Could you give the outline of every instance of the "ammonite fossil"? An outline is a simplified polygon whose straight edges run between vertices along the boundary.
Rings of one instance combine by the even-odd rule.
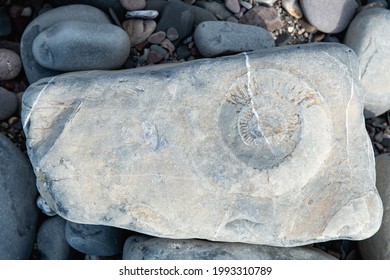
[[[302,131],[307,118],[311,115],[306,113],[313,106],[318,105],[320,96],[305,82],[287,73],[276,70],[261,69],[256,76],[247,74],[240,77],[230,86],[227,96],[226,101],[222,108],[220,118],[220,125],[223,139],[237,157],[251,167],[262,170],[272,168],[284,162],[294,151],[302,139]]]

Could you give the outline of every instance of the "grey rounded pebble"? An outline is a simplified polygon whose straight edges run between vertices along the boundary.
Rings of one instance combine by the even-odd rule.
[[[32,50],[34,57],[41,66],[54,70],[66,71],[116,69],[123,65],[129,55],[130,49],[130,41],[126,32],[122,29],[112,24],[100,24],[77,21],[68,21],[58,23],[42,32],[34,39]]]
[[[194,35],[195,43],[200,53],[205,57],[215,57],[213,56],[232,54],[242,52],[274,47],[275,43],[271,33],[261,27],[220,21],[202,22],[196,29]]]
[[[36,235],[36,227],[38,220],[39,211],[35,204],[35,200],[37,193],[35,178],[31,165],[27,158],[10,140],[0,133],[0,224],[0,259],[6,260],[29,259],[32,251]]]
[[[65,228],[66,220],[59,216],[55,216],[57,217],[50,218],[44,221],[40,228],[38,232],[37,239],[37,245],[40,256],[42,260],[66,260],[70,258],[72,251],[72,249],[65,239]]]
[[[178,31],[179,36],[177,40],[172,43],[177,45],[181,40],[190,35],[193,29],[194,23],[194,15],[193,11],[188,4],[184,4],[183,2],[177,0],[173,0],[167,4],[163,11],[162,16],[156,27],[156,31],[162,31],[166,32],[168,28],[173,27]]]
[[[159,62],[165,59],[167,59],[169,54],[167,50],[160,46],[156,45],[151,45],[150,50],[148,54],[146,62],[149,64],[154,64]]]
[[[371,237],[358,243],[360,253],[363,259],[378,260],[390,260],[390,154],[383,154],[376,157],[376,186],[383,203],[383,207],[384,211],[382,220],[382,224],[378,232]]]
[[[92,225],[80,224],[67,221],[65,228],[65,237],[70,246],[78,251],[88,255],[105,256],[113,256],[122,252],[124,243],[127,237],[127,231],[118,228],[100,225]]]
[[[38,196],[36,203],[38,208],[41,209],[41,210],[45,215],[50,216],[54,216],[58,214],[52,209],[50,207],[47,203],[42,196]]]
[[[355,13],[358,6],[355,0],[323,0],[319,1],[307,0],[300,0],[300,3],[303,14],[308,21],[319,30],[325,33],[338,33],[344,30],[348,25],[352,19]]]
[[[64,6],[50,10],[42,14],[29,23],[29,24],[24,31],[21,41],[21,57],[24,71],[29,82],[31,84],[42,78],[54,76],[65,72],[62,71],[54,70],[41,66],[34,57],[32,50],[34,39],[42,32],[56,24],[61,22],[75,20],[99,24],[105,24],[103,23],[111,24],[111,22],[105,13],[94,7],[86,5],[67,5],[69,6]]]
[[[177,48],[176,52],[179,57],[182,58],[186,59],[191,56],[191,53],[187,46],[181,46]]]
[[[0,121],[5,120],[12,116],[15,112],[17,108],[18,104],[17,98],[15,94],[1,87],[0,88]]]
[[[382,8],[372,8],[360,12],[354,19],[349,26],[344,39],[344,43],[354,50],[359,60],[359,65],[361,70],[360,79],[363,90],[364,100],[365,117],[369,118],[380,115],[390,109],[390,72],[386,70],[390,68],[390,60],[389,37],[384,35],[390,30],[390,11]]]
[[[189,239],[176,240],[170,239],[141,237],[138,239],[133,236],[127,239],[123,251],[123,260],[335,260],[335,258],[318,249],[307,247],[284,248],[240,243],[212,242],[203,240]]]
[[[12,29],[11,28],[11,21],[7,13],[4,11],[0,9],[0,36],[6,36],[10,34]]]
[[[0,81],[9,80],[11,80],[18,76],[21,70],[22,66],[20,58],[18,54],[10,50],[6,49],[0,49]]]

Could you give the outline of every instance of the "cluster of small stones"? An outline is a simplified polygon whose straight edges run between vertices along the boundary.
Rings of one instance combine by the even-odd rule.
[[[371,140],[373,144],[374,152],[375,156],[382,154],[390,153],[390,113],[389,111],[384,114],[380,116],[369,119],[366,120],[366,128]]]

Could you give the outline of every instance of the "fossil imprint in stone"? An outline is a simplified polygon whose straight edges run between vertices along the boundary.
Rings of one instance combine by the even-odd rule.
[[[180,239],[191,238],[283,246],[294,246],[335,239],[361,239],[371,235],[377,230],[381,217],[381,204],[375,188],[372,148],[365,130],[359,88],[356,84],[358,71],[356,56],[341,44],[313,44],[307,46],[284,48],[179,64],[121,71],[71,73],[43,80],[30,86],[23,98],[23,126],[26,133],[28,153],[38,179],[37,183],[39,191],[52,209],[71,222],[115,226],[155,236]]]
[[[223,106],[221,116],[223,122],[230,121],[230,130],[237,126],[237,133],[231,133],[224,131],[226,126],[222,126],[222,135],[225,142],[239,159],[246,161],[248,165],[261,170],[275,167],[284,162],[294,151],[301,139],[303,122],[306,116],[305,111],[311,107],[319,104],[317,94],[305,82],[299,81],[291,75],[279,71],[262,69],[261,74],[253,78],[248,74],[240,77],[229,89],[227,100],[229,104]],[[242,142],[240,143],[237,138],[241,138]]]

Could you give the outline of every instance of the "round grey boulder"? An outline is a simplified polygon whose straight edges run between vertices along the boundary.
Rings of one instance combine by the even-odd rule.
[[[124,243],[126,239],[127,235],[126,231],[118,228],[100,225],[94,225],[80,224],[67,221],[65,227],[65,237],[70,246],[78,251],[87,255],[106,256],[113,256],[122,252]]]
[[[138,239],[133,236],[127,239],[123,251],[123,259],[126,260],[322,260],[331,260],[335,258],[318,249],[309,247],[302,247],[286,248],[238,243],[215,242],[192,239],[172,240],[174,239],[140,237]]]
[[[220,55],[225,55],[268,48],[274,47],[275,43],[271,33],[265,29],[258,26],[248,25],[222,21],[207,21],[199,24],[194,33],[194,37],[196,45],[200,53],[205,57],[212,57]]]
[[[363,11],[357,15],[351,23],[346,33],[344,43],[355,51],[358,57],[360,69],[361,83],[363,89],[364,99],[365,117],[368,118],[380,115],[390,109],[390,72],[386,69],[390,69],[390,44],[389,37],[386,35],[390,29],[390,11],[382,8],[371,8]]]
[[[122,29],[112,24],[101,24],[78,21],[65,21],[56,24],[42,32],[34,39],[32,49],[34,57],[38,62],[42,66],[50,69],[62,71],[70,71],[102,69],[115,69],[120,67],[126,60],[129,54],[130,48],[130,42],[127,33]]]
[[[358,243],[360,252],[363,259],[378,260],[390,260],[390,154],[382,154],[376,158],[376,184],[378,191],[383,203],[384,213],[383,212],[382,224],[378,232],[368,239],[362,241]]]
[[[352,19],[358,6],[357,2],[354,0],[323,0],[319,1],[307,0],[301,0],[300,3],[302,11],[306,19],[314,26],[319,30],[325,33],[338,33],[344,30],[348,25]]]
[[[35,178],[32,168],[29,161],[19,149],[7,138],[0,133],[0,216],[0,259],[16,260],[17,259],[29,259],[35,239],[39,211],[35,204],[37,193]]]
[[[66,220],[58,216],[48,219],[43,223],[39,229],[37,237],[37,244],[41,259],[46,260],[64,260],[69,259],[72,251],[72,249],[65,239],[65,228]]]

